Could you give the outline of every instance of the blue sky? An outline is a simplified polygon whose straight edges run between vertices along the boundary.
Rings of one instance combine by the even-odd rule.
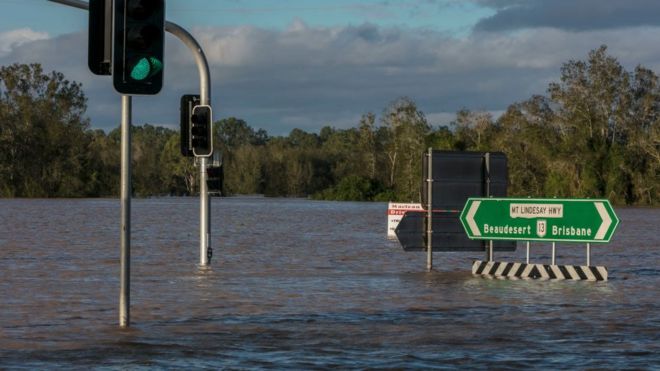
[[[296,17],[312,25],[330,27],[349,25],[356,25],[368,22],[386,26],[411,27],[420,27],[450,32],[466,31],[483,16],[492,14],[492,11],[474,4],[451,1],[441,4],[424,1],[341,0],[327,1],[293,0],[289,1],[273,0],[217,1],[195,1],[170,3],[168,13],[169,18],[176,19],[185,24],[200,23],[205,26],[223,25],[236,26],[247,24],[268,28],[284,28]]]
[[[356,126],[362,113],[379,113],[392,101],[401,96],[412,97],[433,125],[448,124],[462,108],[500,113],[510,104],[544,92],[549,82],[558,80],[561,64],[571,59],[584,59],[589,51],[606,44],[610,53],[630,70],[640,64],[658,71],[660,67],[660,51],[655,51],[660,29],[660,1],[648,0],[287,0],[167,0],[167,19],[188,29],[204,48],[211,68],[214,113],[216,119],[231,116],[243,118],[254,128],[263,128],[273,135],[287,134],[293,127],[315,132],[326,125],[342,128]],[[42,0],[0,0],[0,66],[15,63],[42,63],[45,69],[63,72],[70,79],[81,82],[88,99],[88,114],[93,128],[114,129],[119,121],[119,95],[114,92],[109,78],[92,75],[86,68],[87,16],[85,11]],[[165,85],[159,96],[135,98],[134,124],[148,123],[178,128],[178,97],[198,90],[197,74],[191,57],[178,40],[168,35],[166,42]]]
[[[311,25],[330,27],[361,24],[367,22],[385,26],[424,28],[453,33],[466,33],[481,18],[494,14],[493,10],[468,1],[428,1],[338,0],[329,1],[318,0],[170,0],[167,3],[167,19],[185,27],[200,26],[228,26],[257,25],[264,28],[281,29],[286,27],[295,19],[302,19]],[[52,35],[78,31],[86,27],[86,19],[77,12],[63,6],[42,0],[0,0],[3,8],[0,27],[0,32],[29,26],[38,31],[47,32]]]

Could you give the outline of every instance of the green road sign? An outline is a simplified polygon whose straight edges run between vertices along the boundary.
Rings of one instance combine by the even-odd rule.
[[[504,198],[469,198],[459,218],[469,238],[487,240],[555,241],[594,243],[604,243],[609,242],[619,222],[618,218],[608,200],[580,199],[526,199]]]

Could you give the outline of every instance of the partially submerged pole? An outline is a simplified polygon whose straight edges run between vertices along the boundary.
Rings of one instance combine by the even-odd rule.
[[[552,252],[551,263],[552,265],[556,265],[556,242],[553,241],[552,244]]]
[[[491,189],[490,185],[491,181],[490,176],[490,151],[485,154],[485,172],[486,194],[487,197],[491,197]],[[487,252],[487,261],[491,262],[494,258],[493,253],[493,240],[489,240]]]
[[[120,192],[121,204],[121,227],[120,250],[120,276],[119,321],[120,327],[128,327],[130,324],[130,233],[131,229],[130,225],[131,203],[131,115],[132,101],[131,96],[126,95],[122,95],[121,100],[121,188]]]
[[[426,233],[427,239],[427,271],[431,273],[433,266],[432,243],[432,238],[433,232],[432,228],[433,212],[432,193],[433,179],[432,171],[433,173],[432,160],[432,149],[433,148],[429,147],[427,157],[428,157],[427,184],[427,229]]]
[[[120,274],[119,325],[124,328],[130,326],[130,224],[131,188],[131,118],[132,102],[130,96],[122,95],[121,114],[121,176],[120,195],[121,201]],[[210,105],[211,96],[210,77],[210,72],[207,60],[199,44],[186,30],[174,23],[165,21],[165,30],[178,37],[191,51],[195,59],[198,68],[200,83],[200,105]],[[208,195],[207,174],[208,158],[200,158],[200,265],[205,266],[209,264],[210,254],[210,203]],[[49,0],[49,1],[89,11],[89,3],[77,0]]]
[[[526,244],[526,263],[529,264],[530,260],[530,241],[527,241]]]
[[[181,27],[174,23],[166,21],[165,26],[165,30],[177,37],[187,46],[192,53],[198,69],[200,86],[200,105],[210,105],[211,95],[210,76],[210,72],[207,60],[201,47],[190,33]],[[210,235],[211,207],[207,182],[208,176],[207,172],[208,162],[208,158],[202,156],[199,160],[200,178],[200,266],[209,266],[211,253]]]

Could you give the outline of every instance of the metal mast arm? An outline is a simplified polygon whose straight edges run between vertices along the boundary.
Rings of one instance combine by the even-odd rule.
[[[180,39],[192,52],[198,68],[200,77],[200,100],[202,105],[210,105],[211,94],[210,85],[210,73],[208,63],[201,47],[190,33],[178,25],[172,22],[166,21],[165,24],[165,31],[169,32]],[[85,10],[89,10],[89,4],[86,2],[78,0],[49,0],[49,1]]]

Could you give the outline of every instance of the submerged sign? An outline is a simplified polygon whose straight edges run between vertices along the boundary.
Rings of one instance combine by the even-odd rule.
[[[469,198],[459,218],[469,238],[487,240],[555,241],[595,243],[609,242],[619,222],[608,200],[570,199],[525,199],[503,198]]]
[[[424,210],[421,204],[417,203],[396,203],[390,202],[388,205],[388,224],[387,237],[390,239],[397,239],[395,231],[401,220],[407,211],[414,211],[423,212]]]

